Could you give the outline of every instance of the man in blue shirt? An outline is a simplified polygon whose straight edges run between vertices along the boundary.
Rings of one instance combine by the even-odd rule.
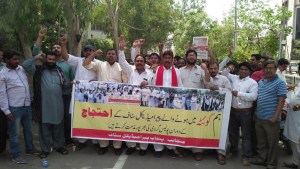
[[[266,165],[268,169],[275,169],[277,164],[278,151],[277,146],[279,140],[279,136],[280,124],[279,126],[280,118],[280,113],[282,110],[285,100],[287,92],[287,87],[285,83],[280,79],[276,73],[277,67],[276,63],[274,61],[270,61],[265,63],[264,68],[265,75],[264,79],[260,80],[258,84],[258,95],[256,116],[255,125],[256,132],[257,138],[257,147],[259,160],[253,161],[252,160],[252,164],[259,165]]]

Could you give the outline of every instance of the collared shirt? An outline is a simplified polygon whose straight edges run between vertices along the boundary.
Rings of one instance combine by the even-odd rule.
[[[30,106],[31,101],[29,88],[28,81],[25,70],[20,66],[19,66],[15,69],[10,69],[6,67],[3,68],[0,72],[0,107],[3,112],[7,115],[11,113],[9,109],[9,106],[17,107]]]
[[[98,82],[99,81],[107,82],[126,83],[128,82],[127,76],[122,70],[119,64],[119,63],[116,62],[112,65],[110,65],[107,61],[103,62],[104,61],[95,60],[95,61],[86,66],[83,66],[88,70],[90,70],[96,73]]]
[[[261,70],[258,70],[252,73],[251,78],[255,80],[257,82],[258,82],[262,79],[264,78],[264,69],[259,69]]]
[[[135,66],[130,65],[125,59],[125,56],[124,51],[119,51],[119,63],[122,69],[127,74],[128,78],[128,83],[131,84],[136,85],[140,85],[142,81],[147,81],[150,76],[151,76],[152,72],[148,69],[147,69],[145,65],[145,71],[140,74],[138,72],[135,67]]]
[[[164,66],[163,79],[163,86],[166,87],[172,87],[172,67],[171,67],[168,69],[167,70]],[[152,77],[149,77],[148,80],[149,85],[151,85],[155,86],[156,84],[157,75],[158,71],[157,70],[155,74],[152,74]],[[180,72],[177,68],[173,68],[175,69],[178,83],[178,86],[176,87],[183,87],[182,81],[181,77],[182,77]]]
[[[96,73],[90,70],[85,69],[82,65],[84,60],[84,58],[76,57],[72,55],[69,54],[69,57],[67,61],[66,61],[70,66],[76,70],[75,72],[75,76],[74,80],[85,80],[89,81],[93,80],[97,80],[97,78]],[[91,62],[96,62],[94,61],[93,61]]]
[[[6,65],[6,64],[1,62],[0,63],[0,72]]]
[[[200,66],[196,65],[190,70],[187,66],[180,68],[181,77],[183,84],[184,87],[193,88],[204,88],[206,83],[208,84],[212,82],[212,78],[211,77],[210,82],[206,82],[205,79],[205,73],[203,69]]]
[[[258,85],[256,81],[252,79],[248,76],[244,78],[240,79],[241,78],[237,75],[234,75],[230,74],[228,69],[226,69],[221,73],[229,79],[232,84],[232,89],[238,91],[238,92],[237,96],[233,96],[232,101],[232,107],[235,108],[250,108],[253,106],[253,102],[257,99]]]
[[[70,85],[70,80],[71,82],[74,78],[74,71],[70,65],[66,63],[66,61],[64,60],[60,60],[62,61],[58,61],[57,60],[56,65],[61,68],[64,74],[64,80],[65,84],[63,90],[63,95],[67,95],[72,93],[72,85]]]
[[[287,91],[287,87],[285,83],[280,79],[278,75],[274,75],[276,76],[270,80],[265,79],[261,80],[258,84],[258,90],[257,109],[256,114],[257,118],[261,120],[267,120],[271,119],[274,115],[276,111],[278,103],[278,97],[286,97]],[[280,121],[280,117],[279,115],[277,121]]]
[[[280,71],[280,69],[277,69],[276,73],[280,79],[286,83],[287,84],[285,76],[284,77],[285,71]]]
[[[219,88],[219,90],[224,91],[231,91],[232,89],[231,84],[228,78],[225,76],[218,74],[216,76],[212,78],[213,80],[213,82],[209,84],[206,84],[205,87],[207,88],[215,86],[218,86]]]

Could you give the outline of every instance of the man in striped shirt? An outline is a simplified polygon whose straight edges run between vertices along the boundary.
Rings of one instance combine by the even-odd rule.
[[[259,165],[266,165],[268,169],[275,169],[277,164],[278,151],[277,146],[279,140],[280,120],[280,113],[282,110],[285,100],[287,92],[287,87],[284,81],[281,80],[276,73],[277,67],[276,63],[273,61],[269,61],[271,62],[266,62],[264,66],[265,76],[258,84],[258,92],[257,109],[256,114],[255,127],[257,138],[257,145],[258,155],[259,159],[252,161],[252,164]]]

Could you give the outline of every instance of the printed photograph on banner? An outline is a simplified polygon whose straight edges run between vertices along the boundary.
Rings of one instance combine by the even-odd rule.
[[[162,108],[177,109],[190,110],[213,111],[222,112],[224,108],[225,98],[225,93],[220,91],[201,90],[193,89],[179,88],[175,88],[157,87],[149,86],[141,90],[142,100],[141,106],[152,107]]]
[[[141,103],[141,91],[140,87],[132,85],[125,84],[111,83],[106,83],[92,82],[88,83],[83,81],[76,81],[77,85],[75,85],[75,101],[84,102],[103,103],[107,104],[118,103],[122,103],[140,105]]]
[[[206,49],[208,46],[208,36],[201,36],[197,37],[193,37],[193,46],[192,44],[193,48],[197,53],[197,59],[208,59],[208,51]]]

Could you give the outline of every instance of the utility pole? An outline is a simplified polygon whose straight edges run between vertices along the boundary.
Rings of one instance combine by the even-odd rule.
[[[285,20],[285,9],[286,11],[285,7],[286,9],[285,5],[284,0],[282,2],[282,14],[281,29],[280,33],[279,48],[278,57],[279,59],[283,57],[282,54],[283,56],[283,46],[285,27],[285,23],[286,25]]]
[[[236,50],[237,46],[237,38],[238,34],[237,25],[237,1],[239,0],[235,0],[235,23],[234,38],[234,50]]]

